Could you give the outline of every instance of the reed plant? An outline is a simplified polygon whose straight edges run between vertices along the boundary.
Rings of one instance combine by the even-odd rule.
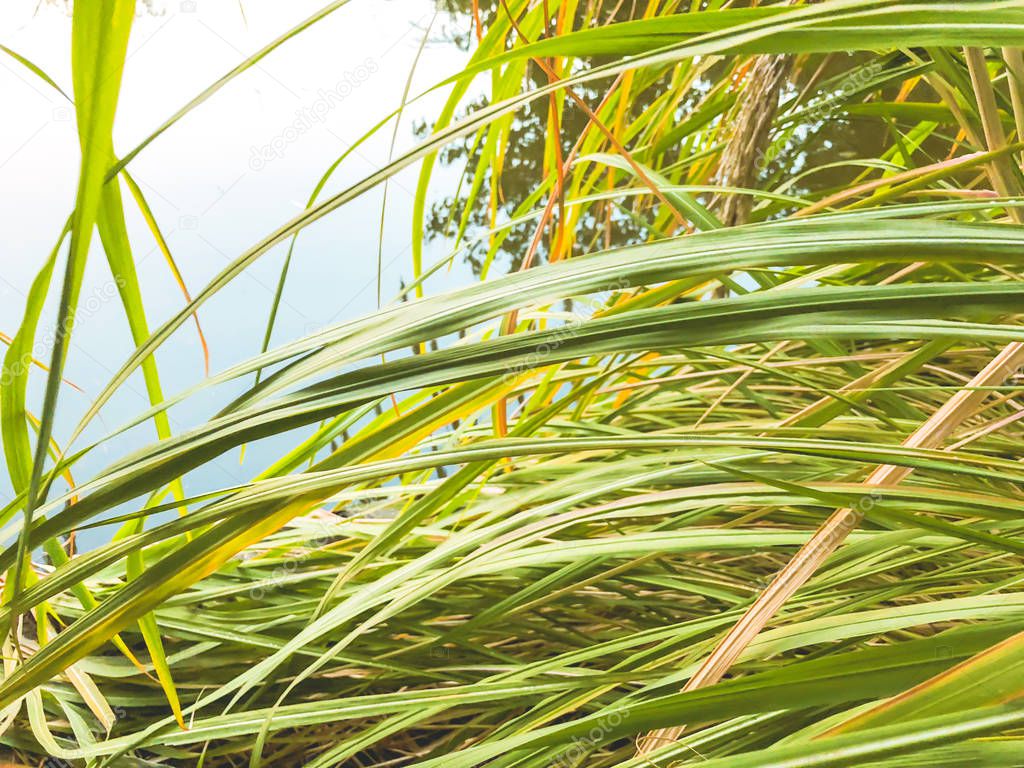
[[[161,136],[235,78],[349,4],[336,0],[221,76],[134,147],[115,146],[112,135],[135,4],[129,0],[80,0],[73,5],[72,100],[82,149],[75,206],[40,267],[5,355],[0,401],[4,461],[16,496],[4,506],[0,748],[11,765],[539,767],[1023,766],[1024,704],[1024,281],[1024,1],[836,0],[797,2],[507,0],[452,3],[471,50],[466,68],[438,86],[449,96],[416,145],[341,191],[324,192],[346,157],[329,158],[303,212],[267,231],[250,221],[252,245],[158,325],[147,315],[124,211],[140,206],[170,264],[174,260],[130,168],[139,154],[161,153]],[[204,304],[277,246],[304,259],[302,231],[412,166],[419,168],[408,288],[379,311],[263,350],[186,391],[164,394],[154,352],[201,317]],[[86,265],[105,258],[136,348],[67,435],[53,429]],[[187,479],[224,452],[284,435],[300,435],[245,483],[189,496]],[[152,407],[94,442],[82,438],[113,396],[140,372]],[[508,195],[503,183],[526,120],[541,126],[530,187]],[[89,478],[74,472],[79,461],[138,425],[151,430],[145,444]],[[214,417],[184,432],[171,431],[167,409],[199,396],[221,403]],[[431,291],[430,275],[470,253],[481,279],[447,292]],[[57,297],[56,332],[43,360],[34,360],[46,297]],[[119,534],[88,551],[69,547],[72,534],[115,523]],[[465,164],[459,190],[438,189],[438,159]],[[0,52],[47,88],[63,87],[18,51]],[[425,263],[431,221],[452,249],[441,262]],[[27,398],[29,375],[46,377],[40,402]],[[397,111],[366,130],[390,135]],[[514,246],[512,271],[497,258]]]

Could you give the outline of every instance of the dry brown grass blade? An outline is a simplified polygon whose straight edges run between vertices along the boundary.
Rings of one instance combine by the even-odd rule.
[[[846,508],[835,511],[762,592],[740,620],[734,625],[685,686],[684,690],[689,691],[715,684],[720,680],[745,649],[790,597],[807,582],[825,560],[837,549],[863,518],[864,510]],[[942,444],[971,412],[992,394],[985,387],[997,386],[1012,376],[1024,363],[1024,342],[1014,342],[1002,350],[991,362],[904,442],[905,447],[934,448]],[[874,470],[864,483],[868,487],[896,485],[912,473],[912,468],[883,464]],[[644,736],[637,745],[639,754],[648,754],[663,745],[677,740],[687,726],[681,725],[652,732]]]
[[[1024,140],[1024,56],[1019,48],[1003,48],[1002,53],[1010,78],[1010,92],[1018,141]]]
[[[964,52],[976,98],[985,140],[989,150],[994,151],[1006,146],[1007,142],[999,113],[995,95],[989,76],[984,53],[980,48],[965,48]],[[1005,155],[993,161],[990,177],[999,194],[1003,196],[1010,196],[1020,191],[1010,156]],[[1017,208],[1010,207],[1007,212],[1017,224],[1024,223],[1024,214]]]
[[[803,217],[822,212],[839,203],[859,196],[863,194],[906,181],[914,180],[938,170],[955,171],[960,166],[970,166],[985,153],[975,152],[962,156],[941,161],[870,181],[841,191],[822,199],[795,212],[792,217]]]

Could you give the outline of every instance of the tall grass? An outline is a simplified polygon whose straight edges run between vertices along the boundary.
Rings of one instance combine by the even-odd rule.
[[[624,14],[611,3],[553,0],[462,4],[474,51],[465,70],[441,85],[451,96],[421,143],[339,193],[323,195],[334,157],[301,214],[263,233],[168,320],[151,327],[123,217],[128,204],[149,207],[127,174],[137,154],[161,152],[159,137],[233,78],[347,3],[336,1],[217,80],[135,147],[114,147],[112,132],[134,7],[128,0],[92,0],[74,4],[71,87],[82,151],[76,205],[31,288],[22,323],[7,350],[0,404],[4,456],[16,496],[0,517],[14,532],[3,548],[1,727],[8,763],[107,766],[730,766],[1020,766],[1024,678],[1024,489],[1022,144],[1024,1],[834,0],[812,3],[645,2]],[[420,168],[408,300],[262,352],[184,392],[164,395],[153,353],[217,293],[279,243],[301,251],[303,229],[415,164]],[[69,435],[52,428],[85,265],[102,250],[117,281],[135,349]],[[228,450],[301,428],[305,436],[245,484],[187,498],[181,480]],[[454,251],[436,266],[423,262],[438,153],[462,143],[467,168],[444,227]],[[527,108],[544,127],[539,176],[519,197],[506,195],[504,161]],[[125,429],[152,420],[157,439],[61,493],[54,482]],[[118,389],[140,369],[153,407],[93,444],[80,438]],[[47,295],[60,297],[43,401],[26,402],[31,353]],[[426,277],[471,250],[480,258],[481,281],[432,295]],[[173,435],[165,413],[175,402],[213,395],[223,408],[205,424]],[[67,551],[67,535],[113,521],[122,526],[113,541],[85,552]],[[522,243],[515,272],[500,276],[494,260],[510,242]],[[836,143],[868,135],[871,155],[840,152]],[[12,63],[59,87],[27,58],[4,49]],[[475,81],[489,86],[487,104],[467,102]]]

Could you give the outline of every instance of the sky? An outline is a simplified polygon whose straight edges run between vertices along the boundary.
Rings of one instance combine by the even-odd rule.
[[[431,0],[353,0],[229,84],[147,147],[128,168],[146,197],[193,294],[248,247],[301,211],[322,172],[370,127],[397,108],[428,26],[431,34],[414,72],[410,94],[418,94],[461,68],[468,55],[441,39],[448,16],[435,18]],[[115,149],[124,155],[202,89],[278,35],[319,9],[326,0],[153,0],[153,13],[140,13],[134,23],[115,127]],[[14,60],[0,53],[0,88],[7,114],[0,124],[0,331],[12,336],[20,323],[28,287],[53,245],[73,204],[79,155],[72,109],[63,97]],[[278,344],[374,310],[383,193],[377,188],[309,228],[300,236],[274,339]],[[102,250],[92,249],[66,375],[83,392],[65,391],[58,411],[56,437],[68,434],[85,408],[134,348]],[[278,246],[203,308],[200,315],[209,343],[213,373],[256,354],[285,252]],[[70,93],[70,17],[63,5],[39,5],[39,0],[6,0],[0,4],[0,43],[33,61]],[[130,235],[151,329],[180,309],[185,301],[144,222],[125,191]],[[389,185],[381,252],[384,303],[411,274],[410,218],[417,167],[402,172]],[[182,390],[203,379],[202,355],[193,324],[179,330],[157,356],[166,395]],[[326,190],[336,191],[381,167],[390,155],[391,126],[350,154]],[[237,453],[223,456],[194,481],[203,488],[223,486],[252,476],[276,451],[269,445],[254,448],[240,467]],[[135,376],[105,410],[85,440],[98,437],[147,407],[141,377]],[[414,144],[412,122],[437,114],[446,94],[437,91],[409,106],[396,134],[396,154]],[[83,462],[84,477],[152,437],[152,426],[144,425]],[[178,430],[205,419],[232,394],[228,387],[216,397],[199,397],[170,413]],[[464,267],[441,273],[428,290],[443,290],[472,280]],[[39,333],[44,339],[55,324],[57,281]],[[35,372],[29,395],[38,407],[44,379]],[[451,194],[455,171],[440,171],[438,187]],[[430,248],[427,261],[444,255],[442,243]]]

